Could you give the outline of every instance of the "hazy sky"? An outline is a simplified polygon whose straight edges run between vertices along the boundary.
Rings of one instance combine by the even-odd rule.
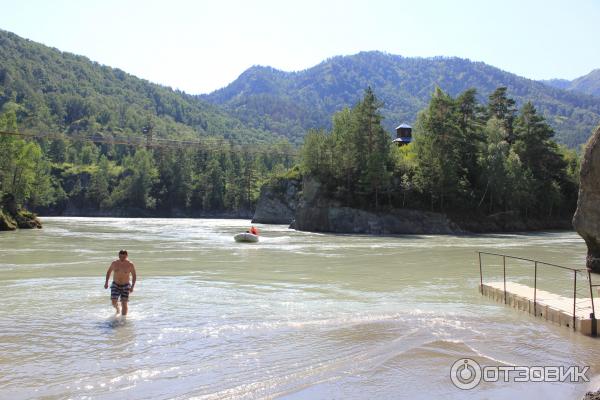
[[[332,56],[353,54],[365,50],[378,50],[405,56],[457,56],[484,62],[532,79],[564,78],[572,79],[600,67],[600,0],[504,0],[500,1],[472,0],[422,1],[284,0],[228,1],[138,0],[66,1],[0,0],[0,28],[62,50],[84,55],[103,64],[120,68],[137,76],[192,93],[205,93],[227,85],[251,65],[267,65],[288,71],[306,69]]]

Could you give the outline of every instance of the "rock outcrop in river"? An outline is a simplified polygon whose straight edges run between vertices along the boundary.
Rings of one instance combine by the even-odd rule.
[[[588,268],[597,273],[600,273],[600,126],[589,140],[585,151],[581,167],[580,180],[580,186],[577,207],[573,220],[573,226],[586,242],[588,250],[586,263]]]
[[[6,231],[15,230],[18,228],[23,228],[27,229],[40,228],[42,227],[41,223],[34,214],[27,211],[18,209],[13,195],[9,194],[5,194],[0,201],[0,231]]]
[[[458,233],[462,230],[447,218],[444,214],[407,209],[390,210],[385,212],[378,212],[346,207],[324,195],[321,184],[313,179],[306,179],[303,186],[303,195],[297,207],[295,215],[295,221],[292,227],[299,230],[307,231],[344,233],[389,234],[420,234],[431,233],[443,234]]]
[[[540,220],[524,218],[517,213],[509,211],[488,215],[450,215],[414,209],[396,209],[381,211],[366,210],[348,207],[329,197],[321,184],[313,178],[305,177],[301,179],[279,179],[262,187],[253,222],[258,223],[289,224],[291,228],[304,231],[320,232],[373,234],[452,234],[470,232],[476,233],[495,232],[509,232],[554,229],[571,229],[571,221],[567,219]]]

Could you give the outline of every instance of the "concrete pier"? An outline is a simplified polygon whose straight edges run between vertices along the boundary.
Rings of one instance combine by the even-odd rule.
[[[508,305],[519,310],[525,311],[538,317],[550,322],[573,329],[585,335],[592,336],[597,336],[597,330],[596,321],[589,316],[592,312],[592,302],[590,298],[577,298],[575,304],[575,312],[574,314],[573,298],[564,297],[553,293],[537,289],[535,296],[535,307],[534,304],[534,288],[532,287],[513,282],[506,282],[506,294],[504,291],[504,284],[501,280],[500,282],[490,282],[480,285],[480,293],[497,301]]]

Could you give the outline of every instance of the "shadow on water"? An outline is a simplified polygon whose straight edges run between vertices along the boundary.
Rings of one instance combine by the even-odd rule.
[[[114,332],[119,329],[124,329],[132,322],[127,322],[127,319],[121,316],[114,315],[110,317],[103,321],[99,321],[96,326],[104,333],[110,333]]]
[[[110,348],[114,351],[119,352],[124,352],[130,347],[135,345],[136,339],[135,330],[136,332],[136,324],[130,319],[125,318],[113,314],[109,317],[102,320],[96,320],[95,325],[97,334],[95,335],[98,345],[97,346]]]

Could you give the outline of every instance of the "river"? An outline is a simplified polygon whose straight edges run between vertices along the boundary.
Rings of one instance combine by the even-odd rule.
[[[432,235],[383,237],[321,234],[297,232],[280,225],[257,225],[263,234],[259,244],[236,244],[231,236],[249,226],[246,220],[67,218],[43,218],[44,229],[0,232],[0,399],[56,398],[93,399],[222,399],[229,398],[352,399],[445,398],[576,399],[600,383],[600,347],[597,340],[545,322],[484,298],[478,293],[479,273],[476,250],[486,250],[533,258],[574,267],[584,266],[585,243],[573,232],[459,236]],[[456,360],[467,357],[486,365],[533,366],[590,366],[588,383],[482,383],[472,390],[460,390],[450,381],[450,368]],[[114,317],[107,290],[103,289],[105,270],[121,248],[126,248],[138,271],[138,283],[130,299],[130,314],[125,321]],[[558,291],[569,291],[570,276],[559,270],[540,273],[540,286]],[[509,266],[509,279],[527,281],[531,268],[516,263]]]

